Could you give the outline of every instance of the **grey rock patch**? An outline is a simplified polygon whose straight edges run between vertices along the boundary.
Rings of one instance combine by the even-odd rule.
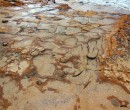
[[[84,17],[75,17],[74,20],[75,20],[81,23],[81,24],[85,24],[88,23],[88,18]]]

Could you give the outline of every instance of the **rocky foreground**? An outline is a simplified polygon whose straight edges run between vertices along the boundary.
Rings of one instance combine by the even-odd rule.
[[[74,10],[69,6],[65,4],[52,4],[50,1],[47,5],[45,2],[40,2],[36,4],[32,1],[26,2],[19,6],[6,7],[4,6],[0,8],[0,110],[130,110],[130,38],[130,15],[126,15],[117,13],[86,11],[86,12]]]

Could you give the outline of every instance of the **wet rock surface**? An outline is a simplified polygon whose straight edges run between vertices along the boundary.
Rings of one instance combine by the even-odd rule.
[[[0,7],[0,72],[0,110],[67,110],[96,110],[120,110],[130,110],[130,84],[129,65],[130,61],[129,56],[129,51],[130,45],[129,41],[130,16],[114,13],[88,11],[84,12],[75,10],[68,5],[59,3],[53,4],[49,1],[47,5],[41,2],[37,2],[37,4],[26,1],[26,5],[14,7]]]

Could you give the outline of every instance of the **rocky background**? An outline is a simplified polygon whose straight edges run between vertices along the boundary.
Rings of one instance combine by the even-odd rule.
[[[84,11],[73,8],[71,1],[63,1],[57,0],[55,4],[50,1],[49,2],[43,1],[38,2],[29,0],[31,1],[18,1],[19,5],[12,5],[12,1],[7,1],[8,5],[1,5],[0,10],[0,110],[67,110],[118,110],[130,110],[130,65],[130,56],[129,58],[130,46],[129,40],[130,34],[130,15],[113,11],[113,13],[94,11],[88,10]],[[82,9],[83,4],[79,4]],[[3,1],[1,3],[6,4]]]

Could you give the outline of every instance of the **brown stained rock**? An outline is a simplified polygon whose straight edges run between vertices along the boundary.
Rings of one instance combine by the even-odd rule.
[[[23,60],[24,61],[19,61],[15,60],[13,61],[12,59],[12,63],[11,61],[7,66],[7,71],[6,69],[7,74],[13,74],[18,72],[17,76],[18,75],[20,75],[20,76],[26,71],[29,66],[29,63],[28,62]]]
[[[81,30],[80,28],[71,27],[67,27],[66,34],[69,35],[73,35],[82,31]]]
[[[112,105],[116,107],[127,107],[129,103],[128,101],[123,100],[123,101],[118,98],[114,96],[110,96],[106,98],[109,100],[110,100]]]
[[[55,75],[53,76],[57,78],[64,79],[66,77],[67,73],[66,73],[62,70],[55,70],[53,74]]]
[[[26,70],[29,66],[29,63],[26,61],[21,61],[19,64],[19,70],[18,71],[19,75],[22,75]]]
[[[50,87],[46,88],[49,90],[47,91],[53,91],[54,93],[58,93],[60,92],[56,89]]]
[[[100,79],[103,81],[114,82],[114,83],[119,85],[125,89],[123,90],[127,90],[125,91],[130,94],[130,67],[128,65],[130,64],[129,53],[130,53],[129,46],[130,45],[129,42],[128,38],[130,37],[129,33],[130,29],[130,17],[126,15],[125,15],[121,17],[114,26],[114,30],[106,36],[105,41],[105,45],[104,47],[105,53],[102,58],[103,58],[101,62],[102,73],[100,75]]]
[[[1,0],[0,3],[1,8],[2,7],[15,6],[21,6],[25,4],[21,1],[17,0],[13,1],[14,0],[10,1],[6,0]]]
[[[62,57],[60,61],[63,63],[66,63],[68,61],[70,60],[68,59],[72,58],[72,55],[71,54],[67,54],[63,57]]]
[[[53,80],[50,78],[51,79],[47,78],[49,79],[42,79],[42,81],[40,80],[36,81],[36,83],[35,87],[37,87],[42,93],[46,91],[46,89],[42,88],[48,85],[49,81]]]
[[[3,46],[7,46],[8,44],[9,43],[5,42],[4,41]]]
[[[43,82],[39,80],[37,81],[36,82],[37,85],[41,85],[42,83]]]
[[[9,21],[7,20],[2,20],[2,23],[7,23]]]
[[[16,60],[14,60],[14,61],[8,64],[7,71],[12,72],[10,73],[14,73],[18,71],[19,67],[18,68],[19,62]]]
[[[56,7],[56,9],[58,9],[62,11],[66,11],[72,8],[70,7],[66,4],[61,4],[61,5]]]
[[[75,11],[75,14],[80,14],[78,15],[90,17],[96,15],[98,13],[94,11],[89,11],[85,12],[81,11]]]
[[[114,30],[106,36],[106,42],[105,42],[107,46],[107,49],[106,47],[105,51],[108,56],[110,55],[111,57],[114,51],[115,52],[120,51],[117,49],[117,45],[120,46],[117,44],[117,40],[118,42],[120,38],[121,41],[121,38],[125,40],[123,41],[126,41],[126,38],[122,32],[121,29],[122,28],[126,27],[125,26],[124,21],[127,21],[128,20],[128,16],[126,15],[122,16],[121,18],[119,18],[117,22],[114,26]],[[115,35],[117,34],[120,36],[122,36],[117,39]],[[120,33],[121,35],[119,35]],[[128,42],[124,42],[126,43]]]
[[[91,16],[93,16],[97,14],[95,11],[88,11],[84,14],[90,17]]]
[[[8,33],[9,29],[9,28],[4,26],[0,26],[0,33]]]
[[[82,30],[86,31],[89,31],[94,28],[92,25],[86,25],[82,27],[81,26]]]
[[[0,85],[0,109],[3,110],[8,108],[11,104],[7,99],[3,98],[3,89]]]

